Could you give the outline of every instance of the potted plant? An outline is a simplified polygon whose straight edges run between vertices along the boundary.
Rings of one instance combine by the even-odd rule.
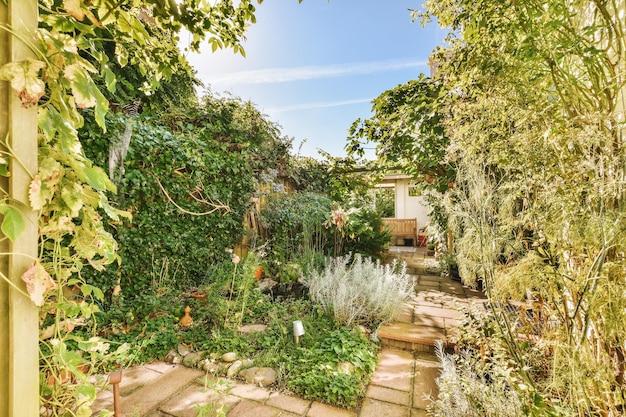
[[[448,252],[443,256],[441,260],[442,266],[442,270],[447,272],[448,276],[452,279],[460,282],[461,278],[459,272],[458,263],[456,258],[454,254]]]
[[[434,242],[428,242],[426,246],[427,248],[426,255],[429,256],[434,256],[435,254],[435,250],[436,246]]]

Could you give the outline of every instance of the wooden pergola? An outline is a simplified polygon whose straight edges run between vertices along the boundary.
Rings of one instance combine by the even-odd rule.
[[[13,288],[7,281],[20,288],[25,289],[21,277],[37,254],[37,213],[25,208],[22,213],[27,229],[12,243],[5,235],[0,236],[0,271],[2,275],[0,279],[0,417],[39,416],[38,337],[38,310],[31,300]],[[9,163],[10,177],[0,177],[0,184],[3,202],[22,202],[24,207],[28,207],[28,190],[32,173],[37,172],[37,107],[23,108],[18,96],[12,92],[8,82],[0,80],[0,148]],[[37,0],[8,0],[7,4],[0,0],[0,65],[34,56],[34,52],[23,42],[34,42],[36,37],[38,5]],[[4,28],[10,28],[10,33]]]

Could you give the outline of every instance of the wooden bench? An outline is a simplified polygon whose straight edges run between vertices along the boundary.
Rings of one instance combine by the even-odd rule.
[[[384,218],[383,220],[389,231],[392,236],[397,237],[408,237],[412,238],[413,242],[413,246],[417,246],[418,242],[417,227],[417,223],[416,219],[406,219],[388,218]]]

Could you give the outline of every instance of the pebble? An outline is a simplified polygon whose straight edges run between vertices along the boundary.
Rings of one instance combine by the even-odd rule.
[[[199,362],[201,361],[203,354],[202,352],[191,352],[184,356],[182,361],[185,366],[190,367],[196,367]]]
[[[181,362],[181,356],[174,350],[170,350],[166,355],[164,358],[164,362],[172,364],[177,364]]]
[[[262,386],[268,386],[272,384],[276,381],[276,372],[271,368],[262,367],[262,368],[257,367],[253,367],[241,371],[240,375],[245,378],[247,383],[251,383],[258,384]]]
[[[228,367],[226,376],[229,378],[232,378],[237,375],[237,374],[242,367],[243,363],[241,360],[236,360]]]

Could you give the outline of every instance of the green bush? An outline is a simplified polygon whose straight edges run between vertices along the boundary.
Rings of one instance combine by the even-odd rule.
[[[348,215],[349,220],[346,225],[345,237],[345,241],[343,245],[343,253],[358,253],[368,257],[383,258],[385,250],[388,246],[392,237],[385,226],[380,212],[368,206],[362,206],[349,210]]]
[[[259,179],[267,177],[270,167],[278,169],[286,163],[290,142],[278,137],[278,130],[250,104],[234,99],[217,99],[207,96],[204,104],[158,120],[145,117],[131,119],[119,116],[109,123],[109,137],[88,128],[83,131],[86,153],[103,167],[107,164],[109,144],[122,135],[127,126],[132,126],[132,135],[122,174],[118,176],[118,195],[110,197],[114,205],[133,213],[132,221],[111,225],[110,230],[120,246],[119,254],[122,260],[120,268],[97,274],[87,268],[82,272],[92,282],[109,291],[120,281],[125,297],[132,297],[153,285],[153,269],[165,258],[178,268],[177,280],[171,284],[176,287],[191,287],[211,282],[210,271],[213,265],[230,261],[230,254],[224,250],[242,241],[244,218]]]
[[[370,342],[358,330],[336,329],[322,337],[312,348],[299,350],[296,360],[290,361],[288,366],[289,372],[289,377],[286,383],[287,387],[295,393],[307,399],[312,399],[348,408],[353,408],[357,406],[358,400],[362,398],[376,365],[377,358]]]
[[[325,227],[324,223],[330,212],[331,200],[322,194],[303,192],[270,195],[267,206],[261,211],[261,219],[263,227],[265,243],[264,250],[266,257],[265,262],[268,269],[268,274],[280,282],[293,282],[298,280],[303,270],[309,268],[311,264],[319,264],[319,254],[329,253],[332,240],[332,231]]]

